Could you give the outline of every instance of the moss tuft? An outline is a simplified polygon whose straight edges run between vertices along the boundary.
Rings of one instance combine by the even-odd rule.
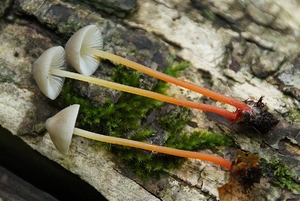
[[[191,66],[191,63],[187,61],[182,61],[184,62],[179,63],[176,65],[175,65],[172,67],[166,69],[165,74],[167,74],[174,77],[178,77],[180,72],[181,71]]]
[[[263,169],[263,174],[266,176],[270,177],[270,182],[282,188],[286,189],[290,191],[295,191],[300,192],[300,187],[299,183],[296,183],[298,176],[297,174],[291,171],[289,167],[277,158],[271,161],[266,161],[265,159],[261,159],[260,164],[262,165]]]
[[[215,21],[216,17],[214,13],[209,10],[205,9],[202,10],[203,17],[204,17],[209,20],[211,21]]]
[[[183,61],[183,62],[177,64],[172,66],[172,67],[167,68],[165,72],[164,73],[171,76],[176,77],[178,77],[180,72],[181,71],[191,66],[191,63],[187,61]],[[169,87],[169,83],[164,82],[162,81],[158,81],[157,85],[155,86],[154,91],[158,92],[159,93],[165,94],[167,90]]]
[[[172,147],[180,149],[190,150],[205,149],[214,149],[218,146],[229,146],[233,145],[233,141],[227,135],[214,133],[207,131],[195,131],[191,133],[189,133],[185,132],[181,134],[176,134],[166,142],[166,146]]]
[[[186,132],[182,133],[182,129],[190,119],[189,109],[177,106],[166,107],[164,103],[151,99],[127,93],[123,93],[117,103],[113,103],[109,100],[102,106],[96,105],[89,100],[80,96],[78,92],[74,89],[72,80],[67,80],[59,97],[59,101],[63,103],[63,107],[72,104],[81,104],[77,122],[78,127],[98,133],[119,137],[148,142],[151,138],[155,138],[165,146],[187,150],[196,150],[208,148],[212,148],[223,145],[227,146],[231,146],[231,141],[226,135],[216,134],[205,131],[199,131],[191,133]],[[175,157],[127,147],[96,142],[100,145],[103,146],[119,157],[128,168],[138,176],[143,179],[151,177],[158,177],[160,174],[167,173],[172,169],[177,168],[186,160],[183,158]],[[116,82],[136,87],[140,87],[140,73],[130,70],[126,70],[121,66],[117,66],[114,70],[114,74],[111,78]],[[179,72],[191,65],[187,62],[183,62],[167,70],[168,75],[177,76]],[[168,83],[159,81],[154,90],[161,93],[167,89]],[[154,112],[153,121],[148,122],[147,118]]]
[[[290,117],[292,121],[297,122],[299,122],[300,120],[300,110],[298,109],[294,109],[296,110],[292,110],[289,115],[289,117]]]

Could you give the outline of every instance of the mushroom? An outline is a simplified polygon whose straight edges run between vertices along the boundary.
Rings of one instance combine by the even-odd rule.
[[[33,64],[33,75],[40,89],[44,94],[46,96],[53,100],[58,96],[62,88],[65,79],[64,76],[62,76],[58,75],[58,76],[50,74],[53,69],[65,70],[66,66],[65,57],[65,53],[64,49],[60,46],[55,46],[45,51]]]
[[[44,94],[48,97],[53,100],[58,96],[61,90],[65,77],[78,80],[83,81],[102,86],[146,97],[174,104],[191,108],[194,108],[215,113],[219,114],[231,120],[235,120],[239,118],[240,114],[239,112],[232,113],[225,109],[210,105],[206,104],[197,103],[190,101],[182,100],[177,98],[171,97],[150,91],[120,84],[76,73],[71,72],[64,70],[66,68],[65,63],[65,54],[64,49],[60,46],[56,46],[47,50],[34,62],[33,67],[33,71],[34,77],[39,87]]]
[[[173,77],[142,65],[132,61],[110,53],[101,50],[103,45],[101,31],[94,25],[89,25],[82,28],[75,33],[68,41],[65,48],[67,55],[67,59],[75,69],[79,72],[87,75],[91,75],[95,71],[99,64],[100,59],[97,60],[97,57],[108,59],[154,77],[167,82],[180,86],[199,93],[211,98],[228,104],[233,106],[237,108],[243,112],[249,112],[253,110],[246,103],[213,91],[205,88]],[[93,65],[89,65],[89,63],[93,63]]]
[[[66,52],[66,57],[68,61],[73,67],[77,71],[82,74],[89,76],[93,74],[98,67],[99,65],[99,61],[98,57],[96,57],[90,54],[86,54],[81,52],[83,48],[88,47],[94,49],[102,49],[103,47],[103,42],[101,33],[98,28],[94,25],[89,25],[82,28],[78,31],[70,38],[66,44],[65,48]]]
[[[71,141],[72,135],[75,134],[75,135],[94,140],[103,142],[108,143],[126,146],[142,149],[175,156],[190,158],[198,159],[212,162],[220,165],[230,170],[231,168],[231,162],[221,157],[209,154],[202,153],[183,150],[161,146],[146,143],[137,141],[103,135],[91,132],[75,127],[76,119],[79,111],[80,105],[74,104],[62,110],[54,116],[50,118],[46,121],[45,126],[49,134],[52,141],[57,149],[63,154],[67,154]]]

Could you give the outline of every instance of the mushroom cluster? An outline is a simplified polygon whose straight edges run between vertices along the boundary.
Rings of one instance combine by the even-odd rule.
[[[100,50],[103,47],[102,36],[98,28],[94,25],[89,25],[77,31],[69,40],[66,45],[65,51],[61,46],[53,47],[45,51],[33,64],[33,72],[37,83],[43,93],[48,97],[53,100],[58,96],[62,87],[65,77],[79,80],[122,91],[155,99],[161,101],[183,106],[202,110],[219,114],[232,121],[240,121],[243,117],[243,113],[252,113],[252,108],[245,103],[191,83],[181,80],[157,71],[137,63],[110,53]],[[211,105],[198,103],[179,99],[153,92],[116,83],[96,78],[90,77],[99,66],[100,57],[116,62],[162,80],[188,89],[202,94],[211,98],[231,105],[237,108],[236,112],[231,112],[225,109]],[[66,65],[65,58],[67,58],[68,62],[81,74],[66,71]]]
[[[64,48],[60,46],[53,47],[45,51],[33,64],[33,71],[34,77],[41,91],[49,98],[53,100],[57,98],[62,88],[65,77],[87,82],[114,89],[170,103],[191,108],[194,108],[219,114],[232,121],[237,122],[242,120],[245,113],[253,113],[252,108],[245,103],[188,82],[178,79],[129,60],[101,50],[103,46],[102,35],[98,28],[94,25],[88,25],[75,33],[69,40]],[[236,111],[232,112],[216,106],[183,100],[154,92],[124,85],[96,78],[91,76],[99,66],[100,58],[108,59],[162,80],[188,89],[202,94],[216,100],[236,107]],[[47,120],[46,127],[55,145],[60,152],[67,153],[73,133],[80,136],[104,142],[134,147],[177,156],[207,160],[221,165],[229,169],[231,168],[231,162],[219,157],[211,155],[163,147],[135,141],[100,135],[79,129],[74,127],[77,115],[79,109],[79,105],[73,105],[57,114],[57,115]],[[66,59],[75,69],[78,73],[66,71],[67,64]]]

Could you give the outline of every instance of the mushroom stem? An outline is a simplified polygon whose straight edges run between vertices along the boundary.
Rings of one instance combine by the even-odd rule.
[[[137,148],[160,153],[176,156],[188,158],[192,158],[202,160],[213,162],[213,163],[218,164],[228,169],[229,171],[231,168],[231,162],[221,157],[209,154],[202,153],[183,150],[155,145],[131,140],[114,137],[99,134],[91,132],[77,128],[74,128],[73,134],[83,137],[102,142],[120,145]]]
[[[48,71],[53,75],[55,75],[61,77],[66,77],[87,82],[106,87],[134,94],[143,96],[161,101],[170,103],[191,108],[193,108],[211,112],[219,114],[225,117],[230,120],[236,120],[239,116],[239,112],[236,112],[232,113],[225,109],[211,105],[198,103],[193,102],[171,97],[150,91],[125,85],[120,84],[104,80],[87,76],[80,74],[52,68]]]
[[[90,54],[107,59],[111,60],[136,70],[154,77],[167,82],[180,86],[199,93],[211,98],[219,101],[233,106],[241,110],[242,111],[251,111],[251,108],[245,103],[241,101],[239,101],[235,99],[218,93],[200,86],[181,80],[160,72],[147,67],[140,64],[124,58],[104,51],[93,48],[86,47],[82,47],[81,49],[81,53],[84,54]]]
[[[83,130],[75,127],[76,120],[79,112],[80,105],[74,104],[62,110],[52,117],[46,120],[45,126],[49,134],[51,139],[55,146],[61,153],[65,154],[68,152],[71,142],[73,134],[90,139],[99,141],[107,143],[115,144],[137,148],[177,156],[197,159],[209,161],[220,165],[230,170],[231,168],[231,162],[221,157],[213,155],[196,152],[182,150],[160,146],[126,139],[108,136],[102,135],[95,133]]]

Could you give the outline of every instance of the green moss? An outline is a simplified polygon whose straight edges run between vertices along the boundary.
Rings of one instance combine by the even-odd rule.
[[[87,99],[79,96],[77,91],[73,86],[73,81],[68,80],[64,86],[59,99],[65,106],[76,103],[81,105],[77,121],[78,127],[98,133],[141,141],[146,141],[153,137],[158,137],[163,138],[164,146],[188,150],[197,150],[207,148],[212,148],[223,145],[227,146],[231,145],[231,140],[224,135],[201,131],[190,133],[182,133],[182,129],[190,119],[189,109],[177,106],[174,106],[171,112],[163,112],[162,108],[165,104],[155,100],[127,93],[123,93],[116,105],[109,100],[102,106],[96,105]],[[130,170],[143,179],[150,177],[156,177],[163,173],[168,173],[171,169],[179,167],[183,163],[185,159],[146,151],[122,146],[103,143],[98,143],[118,156],[126,166]],[[117,66],[114,70],[114,74],[111,78],[116,82],[136,87],[140,87],[140,73],[135,71],[127,70],[121,66]],[[179,71],[186,68],[190,65],[188,62],[183,62],[168,69],[167,73],[176,77]],[[141,119],[145,120],[151,111],[156,111],[155,121],[157,129],[153,129],[153,123],[141,123]],[[162,92],[165,91],[168,85],[167,83],[159,81],[154,91]]]
[[[14,83],[14,77],[16,77],[16,73],[12,71],[7,68],[0,68],[0,82],[13,83]],[[8,64],[4,63],[0,58],[0,66],[5,66]]]
[[[178,77],[179,76],[179,72],[191,66],[191,63],[187,61],[182,61],[184,62],[179,63],[176,65],[175,65],[172,67],[166,69],[165,74],[167,74],[174,77]]]
[[[277,158],[271,161],[267,161],[263,159],[262,158],[260,163],[262,166],[264,175],[270,177],[270,182],[280,187],[286,189],[290,191],[295,191],[300,192],[300,185],[294,181],[298,180],[297,179],[298,175],[290,170],[290,168]]]
[[[116,105],[109,100],[106,101],[105,105],[101,106],[94,105],[88,100],[84,98],[77,95],[73,88],[72,81],[67,81],[63,89],[60,97],[66,106],[72,104],[80,104],[80,110],[79,115],[77,121],[80,127],[87,129],[91,131],[106,134],[113,136],[119,137],[123,137],[124,133],[128,133],[129,131],[136,130],[140,130],[139,120],[145,117],[148,111],[158,107],[162,104],[157,101],[143,97],[125,93],[124,92]]]
[[[289,117],[293,120],[291,121],[298,122],[300,121],[300,110],[298,109],[294,109],[296,110],[292,110],[289,115]]]
[[[166,142],[166,146],[172,147],[180,149],[190,150],[205,149],[214,149],[218,146],[229,146],[233,145],[233,142],[227,135],[214,133],[207,131],[195,131],[191,133],[189,133],[185,132],[181,134],[176,134]]]
[[[214,21],[216,17],[214,13],[209,10],[205,9],[202,10],[203,17],[204,17],[209,20]]]
[[[138,175],[141,179],[146,179],[150,177],[158,177],[162,174],[168,174],[172,170],[181,166],[186,159],[162,154],[156,153],[125,147],[118,146],[118,151],[114,152],[126,165],[129,168]],[[232,145],[232,140],[225,135],[221,134],[217,134],[205,131],[198,131],[191,133],[172,133],[169,137],[164,146],[180,149],[189,150],[210,149],[214,149],[218,146],[228,146]]]
[[[122,65],[118,65],[114,70],[114,73],[112,77],[112,80],[115,82],[130,86],[137,87],[140,85],[140,73],[139,75],[138,71],[126,71]]]
[[[187,61],[183,61],[183,62],[176,64],[171,67],[167,68],[165,72],[164,73],[171,76],[176,77],[180,76],[179,75],[179,72],[191,66],[191,63]],[[163,82],[164,81],[159,81],[154,89],[154,91],[158,92],[159,93],[165,94],[167,90],[169,87],[169,83]],[[171,60],[175,59],[173,56],[172,58],[168,58]]]

